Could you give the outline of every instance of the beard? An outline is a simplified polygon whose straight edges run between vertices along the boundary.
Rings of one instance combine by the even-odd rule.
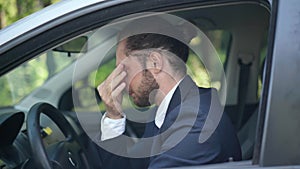
[[[150,100],[150,94],[153,96],[155,96],[157,91],[158,88],[159,90],[159,85],[156,80],[152,74],[152,73],[147,70],[143,70],[143,74],[141,82],[136,92],[132,91],[132,89],[129,89],[129,93],[133,94],[134,95],[133,100],[134,104],[135,104],[140,107],[146,107],[151,105]]]

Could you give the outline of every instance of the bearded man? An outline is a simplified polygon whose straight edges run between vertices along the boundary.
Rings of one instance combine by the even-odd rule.
[[[162,168],[197,165],[224,162],[231,160],[237,161],[241,159],[241,149],[234,129],[226,113],[222,113],[219,121],[214,123],[216,126],[211,135],[203,142],[199,141],[199,135],[207,131],[203,127],[210,111],[222,111],[220,103],[218,99],[216,90],[211,88],[199,88],[187,74],[185,64],[189,54],[189,47],[177,39],[165,35],[154,33],[142,33],[123,38],[118,44],[116,54],[116,68],[103,83],[98,86],[98,91],[106,107],[106,111],[101,120],[101,134],[100,138],[102,142],[112,142],[120,137],[125,133],[126,117],[121,106],[122,102],[123,92],[127,92],[137,106],[142,107],[146,107],[154,104],[158,107],[156,111],[154,120],[147,123],[143,137],[144,138],[156,137],[148,144],[141,143],[135,148],[149,153],[149,157],[144,157],[132,159],[125,157],[116,157],[104,155],[106,160],[103,160],[103,168],[114,168],[118,166],[125,168]],[[120,140],[115,142],[110,146],[125,147],[127,143],[125,143]]]

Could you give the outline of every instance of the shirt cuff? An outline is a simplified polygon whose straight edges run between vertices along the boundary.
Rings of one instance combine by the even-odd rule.
[[[123,134],[125,130],[126,116],[123,112],[123,118],[119,119],[112,119],[106,116],[106,112],[102,117],[101,122],[101,141],[103,141],[114,138]]]

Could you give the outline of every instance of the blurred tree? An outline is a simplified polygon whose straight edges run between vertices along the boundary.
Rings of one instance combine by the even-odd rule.
[[[39,2],[40,6],[45,7],[51,5],[53,2],[50,0],[39,0]]]
[[[5,27],[22,18],[43,8],[59,1],[60,0],[0,0],[0,29]]]
[[[46,80],[48,76],[47,72],[42,68],[46,67],[44,63],[46,59],[39,59],[41,60],[29,62],[28,64],[24,65],[17,70],[9,76],[2,76],[0,79],[0,98],[4,98],[6,99],[1,99],[0,103],[0,107],[5,106],[9,106],[19,101],[28,93],[30,93],[35,87],[40,85]],[[60,0],[0,0],[0,29],[5,27],[28,15],[41,9],[54,3]],[[37,71],[32,69],[32,67],[40,70]],[[25,66],[31,64],[35,66]]]
[[[1,27],[2,28],[8,25],[8,23],[10,23],[13,19],[14,21],[13,16],[17,15],[16,14],[16,10],[17,11],[14,5],[15,3],[15,1],[13,0],[0,0],[0,15],[1,13],[0,17]]]

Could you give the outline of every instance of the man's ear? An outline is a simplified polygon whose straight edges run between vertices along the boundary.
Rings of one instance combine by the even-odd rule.
[[[157,52],[151,52],[151,54],[149,56],[148,63],[148,67],[152,72],[156,74],[162,71],[163,67],[163,59],[161,54]]]

